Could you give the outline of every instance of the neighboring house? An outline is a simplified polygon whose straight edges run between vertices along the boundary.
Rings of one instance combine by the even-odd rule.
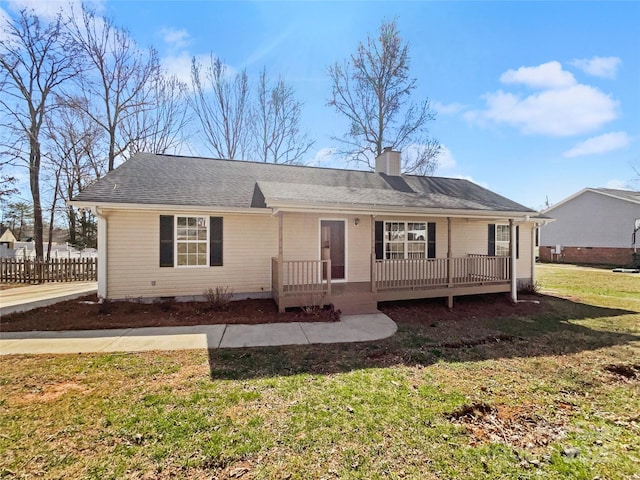
[[[8,249],[13,249],[14,245],[17,241],[17,239],[9,227],[5,227],[4,225],[0,225],[0,246],[5,247]]]
[[[36,258],[35,243],[32,239],[27,241],[14,241],[11,247],[7,247],[3,244],[0,244],[0,258],[14,258],[20,260],[28,259],[33,260]],[[51,244],[50,259],[72,259],[97,258],[97,249],[93,248],[86,248],[82,250],[77,249],[68,243],[61,245],[55,244]],[[44,246],[46,255],[48,246],[46,242]]]
[[[518,286],[534,282],[533,246],[537,224],[542,221],[538,213],[468,181],[461,179],[400,175],[400,153],[387,149],[376,161],[376,172],[370,172],[139,153],[86,189],[71,202],[75,207],[90,208],[98,220],[99,296],[111,299],[173,297],[181,299],[200,297],[206,289],[221,286],[232,288],[236,298],[273,297],[282,311],[285,307],[332,303],[344,312],[375,310],[378,301],[445,296],[451,306],[454,296],[495,292],[510,292],[515,301]]]
[[[640,234],[638,230],[640,223],[640,192],[605,188],[586,188],[542,212],[557,220],[540,230],[540,260],[545,261],[557,261],[575,263],[584,263],[618,265],[627,265],[631,263],[633,250],[640,248]]]

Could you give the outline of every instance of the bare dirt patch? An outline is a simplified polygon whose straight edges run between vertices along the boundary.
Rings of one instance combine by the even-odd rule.
[[[230,302],[223,311],[212,310],[206,302],[176,302],[164,301],[149,303],[130,301],[107,302],[99,305],[96,295],[90,295],[79,299],[63,302],[47,307],[3,316],[0,320],[0,330],[5,331],[21,331],[44,330],[49,331],[143,327],[184,326],[220,324],[253,324],[283,322],[310,322],[337,321],[337,316],[332,309],[318,309],[308,312],[297,310],[279,313],[276,304],[270,299],[261,299],[243,300]]]
[[[611,364],[604,366],[604,370],[612,374],[619,379],[632,380],[640,380],[640,364]]]
[[[15,399],[18,404],[29,404],[32,402],[38,402],[45,403],[53,401],[72,391],[83,393],[87,393],[87,388],[77,383],[67,381],[53,384],[33,385],[25,384],[24,389],[28,391]]]
[[[514,447],[530,449],[547,446],[552,442],[565,436],[567,432],[568,419],[564,414],[567,408],[559,408],[555,419],[550,420],[536,413],[534,406],[525,406],[491,405],[484,403],[476,403],[469,405],[465,405],[445,416],[453,423],[464,427],[471,440],[472,445],[487,443],[502,443]]]

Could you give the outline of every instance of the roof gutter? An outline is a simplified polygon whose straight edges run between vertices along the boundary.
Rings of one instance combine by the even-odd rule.
[[[112,210],[143,211],[160,211],[183,212],[196,212],[201,214],[204,212],[247,214],[257,215],[256,214],[268,215],[272,213],[272,208],[234,207],[223,207],[207,205],[182,205],[160,204],[137,204],[129,203],[97,202],[70,200],[66,204],[79,208],[89,209],[93,212],[98,208],[103,211]]]
[[[517,221],[522,222],[535,221],[539,218],[535,212],[496,211],[484,210],[452,209],[409,207],[395,207],[371,205],[369,206],[358,206],[352,205],[348,206],[332,205],[321,206],[317,205],[301,205],[269,204],[273,209],[273,215],[277,215],[281,212],[304,213],[308,213],[315,212],[319,213],[330,212],[336,212],[344,214],[376,215],[385,214],[397,216],[406,216],[427,215],[433,217],[473,218],[482,219],[511,218]]]

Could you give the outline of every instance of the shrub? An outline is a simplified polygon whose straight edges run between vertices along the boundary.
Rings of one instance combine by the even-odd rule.
[[[176,301],[175,297],[161,297],[157,299],[154,302],[162,312],[168,312],[174,309],[174,308]]]
[[[227,309],[233,297],[233,290],[226,286],[217,286],[214,288],[208,288],[203,293],[206,302],[210,310],[217,311],[223,311]]]
[[[109,315],[112,313],[114,305],[111,301],[107,299],[103,299],[98,308],[98,314],[101,315]]]
[[[540,294],[539,289],[539,285],[536,281],[535,283],[530,283],[522,286],[518,289],[518,293],[528,295],[538,295]]]

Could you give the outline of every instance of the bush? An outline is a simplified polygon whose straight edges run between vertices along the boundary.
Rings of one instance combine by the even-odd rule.
[[[162,312],[168,312],[173,310],[175,305],[176,301],[175,297],[161,297],[157,299],[154,302]]]
[[[538,295],[540,294],[539,289],[539,285],[536,281],[536,283],[530,283],[526,285],[521,286],[518,290],[519,295],[520,294],[529,295]]]
[[[223,311],[227,309],[233,297],[233,290],[226,286],[216,286],[215,289],[209,288],[203,292],[203,294],[210,310],[217,311]]]

